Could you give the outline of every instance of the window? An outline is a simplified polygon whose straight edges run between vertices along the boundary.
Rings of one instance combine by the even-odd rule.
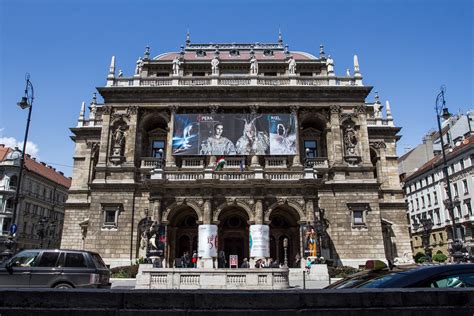
[[[425,208],[425,198],[423,197],[421,197],[422,204],[422,208]]]
[[[359,225],[364,224],[363,217],[363,211],[353,211],[353,215],[354,223],[355,225]]]
[[[39,267],[55,267],[59,256],[60,252],[43,252],[39,261],[37,265]]]
[[[205,72],[193,72],[193,74],[191,75],[199,77],[204,77],[205,76]]]
[[[119,213],[121,210],[121,206],[119,205],[106,205],[108,206],[103,206],[103,228],[108,228],[106,229],[114,228],[118,228],[118,219]]]
[[[420,206],[418,198],[415,199],[417,210],[419,210]]]
[[[275,72],[264,72],[264,76],[277,76],[277,73]]]
[[[440,223],[440,216],[439,209],[436,209],[434,212],[434,216],[433,220],[434,224],[439,225]]]
[[[428,202],[428,206],[430,207],[432,203],[431,202],[431,195],[429,192],[427,195]]]
[[[64,267],[87,267],[84,257],[82,253],[67,253],[66,256]]]
[[[456,183],[454,183],[453,186],[454,196],[459,196],[458,187]]]
[[[35,261],[39,254],[39,251],[26,251],[20,253],[14,257],[11,262],[12,262],[12,266],[21,267],[29,267],[33,265]]]
[[[450,167],[451,173],[451,174],[455,173],[455,167],[453,163]]]
[[[474,273],[454,273],[448,276],[441,276],[430,282],[430,287],[433,288],[470,288],[474,287]]]
[[[473,215],[472,210],[471,201],[472,200],[468,199],[464,201],[465,206],[466,204],[466,209],[467,213],[466,214],[467,216],[471,216]]]
[[[467,179],[465,179],[461,182],[463,182],[463,190],[465,195],[469,194],[469,191]]]
[[[437,193],[435,190],[433,193],[434,205],[438,205]]]
[[[455,217],[457,218],[461,217],[461,208],[460,206],[456,206],[455,209]]]
[[[305,150],[306,158],[313,158],[317,157],[317,141],[315,140],[305,140],[304,142],[304,146]]]
[[[470,162],[471,166],[474,166],[474,154],[470,156]]]
[[[435,176],[433,173],[431,176],[432,179],[432,183],[436,182],[435,181]]]
[[[166,141],[160,140],[154,140],[152,144],[152,157],[157,158],[164,158],[165,142]]]
[[[464,160],[462,159],[461,158],[460,163],[461,170],[463,170],[465,166],[464,165]]]

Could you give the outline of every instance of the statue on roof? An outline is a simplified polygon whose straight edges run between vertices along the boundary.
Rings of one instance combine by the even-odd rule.
[[[290,56],[289,60],[287,61],[289,69],[289,74],[296,74],[296,60],[292,57],[294,56]]]
[[[327,69],[328,73],[333,73],[334,71],[334,62],[330,55],[329,54],[326,61]]]
[[[136,75],[140,75],[140,73],[142,69],[142,59],[143,58],[139,57],[136,63],[135,74]]]
[[[173,74],[174,75],[179,75],[179,71],[180,65],[183,63],[180,60],[178,56],[177,56],[173,59],[172,63],[173,67],[172,66]]]
[[[219,75],[219,68],[218,66],[220,62],[219,61],[219,60],[217,56],[213,56],[215,57],[211,60],[212,74],[213,75]]]
[[[257,75],[258,73],[258,63],[256,58],[252,55],[251,59],[250,60],[250,74],[253,75]]]

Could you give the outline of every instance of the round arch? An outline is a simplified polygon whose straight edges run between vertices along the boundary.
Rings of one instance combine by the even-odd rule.
[[[219,220],[219,216],[221,215],[222,211],[226,209],[235,206],[233,207],[238,207],[245,211],[247,215],[249,223],[250,222],[254,222],[254,216],[253,209],[247,204],[243,202],[239,201],[236,201],[232,202],[227,202],[222,204],[217,207],[215,212],[213,212],[213,222],[218,224]]]
[[[185,201],[183,202],[176,202],[171,205],[167,208],[163,214],[162,221],[162,222],[166,224],[170,223],[173,219],[181,210],[186,208],[188,207],[192,209],[196,214],[198,223],[202,223],[202,211],[200,207],[195,203],[190,201]]]
[[[270,218],[272,213],[275,209],[282,208],[290,209],[298,214],[299,218],[299,222],[303,222],[307,221],[306,215],[303,209],[299,204],[289,201],[280,201],[271,205],[265,213],[264,217],[264,221],[265,223],[269,223],[270,222]]]

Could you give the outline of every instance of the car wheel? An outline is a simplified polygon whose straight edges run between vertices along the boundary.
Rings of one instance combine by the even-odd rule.
[[[73,288],[73,286],[67,283],[58,283],[60,284],[56,284],[54,287],[54,288],[61,289],[69,289]]]

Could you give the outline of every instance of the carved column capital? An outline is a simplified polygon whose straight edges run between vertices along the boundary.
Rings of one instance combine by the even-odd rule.
[[[130,115],[136,115],[138,113],[139,107],[137,106],[131,106],[127,107],[127,114]]]
[[[104,106],[103,109],[103,114],[108,115],[109,115],[113,112],[113,108],[112,107],[107,105],[108,106]]]
[[[329,108],[331,114],[340,114],[341,112],[341,107],[338,105],[330,105]]]
[[[360,104],[362,105],[358,105],[355,109],[355,111],[354,109],[355,114],[360,115],[365,115],[366,113],[366,106],[364,104]]]
[[[250,110],[251,114],[256,114],[259,108],[259,106],[257,105],[249,105]]]
[[[290,105],[290,109],[291,113],[296,115],[299,109],[299,105]]]
[[[169,106],[170,113],[175,114],[176,114],[177,110],[178,112],[179,106],[180,105],[174,104]]]
[[[219,109],[219,105],[217,104],[210,104],[209,107],[209,111],[211,114],[215,114],[218,110]]]

